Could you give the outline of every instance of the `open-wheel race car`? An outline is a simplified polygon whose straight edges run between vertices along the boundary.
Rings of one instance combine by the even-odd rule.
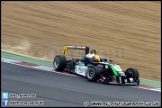
[[[95,62],[91,59],[93,58],[89,58],[85,55],[89,54],[89,47],[85,46],[72,46],[68,45],[70,46],[64,46],[62,55],[56,55],[53,62],[54,69],[57,71],[65,71],[75,73],[75,74],[83,76],[88,79],[88,81],[94,82],[98,81],[103,83],[106,84],[114,84],[112,83],[119,84],[124,84],[122,85],[129,84],[138,85],[140,84],[139,73],[137,69],[135,68],[129,68],[125,71],[123,71],[119,65],[120,64],[113,64],[113,60],[109,60],[109,63],[106,58],[102,56],[100,56],[100,62]],[[77,57],[71,56],[69,60],[69,56],[67,56],[68,52],[69,49],[74,50],[82,50],[84,51],[84,55]],[[96,53],[95,49],[94,52]]]

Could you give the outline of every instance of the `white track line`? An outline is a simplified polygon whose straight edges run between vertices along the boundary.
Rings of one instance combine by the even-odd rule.
[[[135,88],[140,88],[149,90],[161,92],[161,88],[147,88],[141,87],[137,87]]]
[[[76,77],[77,76],[69,73],[70,74],[68,74],[61,72],[54,71],[54,68],[52,68],[44,66],[38,66],[40,65],[36,66],[27,66],[19,64],[20,63],[23,61],[14,60],[5,58],[1,58],[2,63],[3,62],[12,64],[21,66],[30,68],[34,69],[43,70],[48,72],[52,72],[65,75],[72,76]]]

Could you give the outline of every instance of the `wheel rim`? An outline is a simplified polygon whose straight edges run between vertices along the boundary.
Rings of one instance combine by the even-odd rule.
[[[88,72],[88,78],[92,79],[94,77],[95,73],[93,69],[90,69]]]
[[[133,81],[136,81],[137,79],[135,75],[134,75],[132,70],[128,70],[129,78],[133,78]]]
[[[132,77],[133,79],[134,76],[132,71],[130,70],[128,70],[129,77]]]
[[[60,62],[59,58],[56,58],[54,62],[54,67],[57,68],[59,66]]]

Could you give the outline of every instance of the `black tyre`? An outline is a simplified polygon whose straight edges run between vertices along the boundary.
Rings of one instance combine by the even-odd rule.
[[[139,73],[137,69],[135,68],[128,68],[125,73],[127,78],[127,81],[130,82],[129,78],[133,78],[133,82],[137,82],[139,79]]]
[[[89,66],[91,67],[88,67],[86,74],[86,78],[90,81],[94,82],[98,80],[100,75],[100,72],[98,68],[93,66]]]
[[[53,65],[56,71],[63,71],[65,69],[66,65],[66,57],[61,55],[58,55],[54,58]]]

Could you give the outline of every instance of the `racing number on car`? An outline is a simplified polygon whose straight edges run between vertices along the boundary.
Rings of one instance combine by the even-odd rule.
[[[80,67],[80,72],[85,73],[86,71],[86,67]]]
[[[79,66],[77,66],[77,72],[81,73],[82,72],[82,68]]]
[[[79,66],[76,66],[75,69],[76,72],[80,71],[79,70]]]
[[[76,69],[75,71],[81,73],[85,73],[86,71],[86,67],[76,66],[75,70]]]

